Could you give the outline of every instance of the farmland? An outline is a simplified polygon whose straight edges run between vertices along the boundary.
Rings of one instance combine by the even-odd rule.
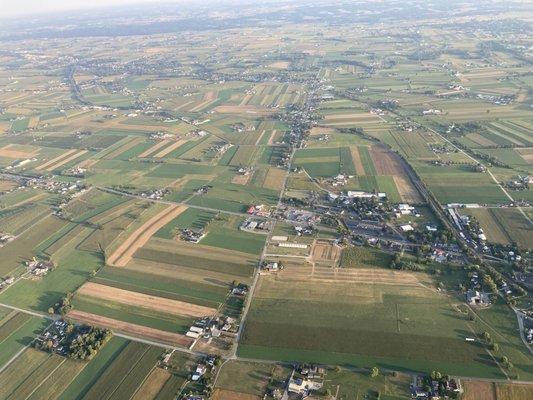
[[[410,286],[396,288],[380,284],[353,284],[339,282],[325,286],[319,282],[313,284],[295,281],[286,281],[269,278],[262,278],[247,321],[243,341],[239,349],[239,355],[252,358],[280,358],[286,361],[301,361],[343,364],[355,366],[378,365],[399,368],[403,365],[415,370],[426,370],[430,364],[455,374],[466,374],[498,378],[502,374],[494,364],[479,361],[487,357],[481,345],[464,342],[464,334],[468,335],[469,329],[463,317],[453,311],[449,298],[434,295],[431,290],[422,287]],[[437,353],[423,350],[423,346],[434,347],[433,341],[448,344]],[[304,302],[299,296],[299,290],[305,290],[307,294]],[[344,337],[357,337],[354,341],[346,343]],[[284,322],[280,322],[280,315],[285,315]],[[297,319],[290,317],[298,315]]]
[[[466,400],[528,398],[533,375],[532,340],[533,117],[532,110],[531,26],[533,7],[526,1],[373,1],[252,2],[202,2],[122,5],[26,16],[31,10],[18,6],[16,19],[0,13],[0,349],[0,399],[117,400],[260,399],[280,398],[305,375],[314,382],[299,388],[302,397],[329,399],[403,400],[413,396],[410,385],[444,384],[446,375],[460,377]],[[63,318],[70,332],[92,332],[89,326],[110,329],[114,335],[100,347],[80,334],[71,349],[53,336],[37,336]],[[68,356],[86,344],[91,358],[83,361]]]

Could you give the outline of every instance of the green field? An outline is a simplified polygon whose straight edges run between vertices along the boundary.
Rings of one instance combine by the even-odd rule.
[[[243,357],[315,362],[363,367],[375,365],[385,368],[402,370],[406,369],[422,371],[436,369],[452,374],[497,378],[503,376],[480,344],[466,342],[465,337],[472,336],[464,316],[454,310],[451,299],[423,287],[340,283],[326,285],[319,283],[298,283],[262,278],[246,322],[243,339],[239,348],[239,355]],[[306,294],[305,299],[301,297],[303,289]]]

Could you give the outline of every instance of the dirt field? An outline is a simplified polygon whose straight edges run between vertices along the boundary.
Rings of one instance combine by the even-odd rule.
[[[178,140],[161,150],[152,157],[159,158],[160,158],[164,157],[182,145],[182,144],[186,142],[182,140]]]
[[[39,151],[36,149],[32,151],[29,151],[17,150],[15,146],[13,145],[8,145],[1,148],[0,149],[0,157],[13,158],[13,159],[24,158],[31,158],[38,154]]]
[[[285,176],[287,172],[285,170],[277,168],[269,168],[262,186],[265,188],[276,190],[281,190]]]
[[[463,381],[464,393],[462,399],[465,400],[497,400],[496,392],[494,383],[489,382],[471,381]]]
[[[311,253],[312,260],[315,262],[327,262],[335,264],[339,261],[341,252],[341,248],[333,243],[328,241],[320,240],[316,240],[313,246]]]
[[[200,306],[176,300],[154,296],[132,291],[125,290],[113,287],[90,282],[87,282],[78,289],[77,293],[79,294],[110,301],[114,301],[122,304],[145,308],[152,310],[175,315],[182,315],[196,317],[202,317],[212,315],[216,312],[216,309],[208,307]]]
[[[110,329],[135,336],[189,348],[188,347],[192,344],[193,340],[183,335],[164,331],[139,325],[128,323],[94,314],[84,312],[75,310],[71,310],[67,315],[68,318],[81,322]]]
[[[154,399],[160,391],[171,375],[168,371],[161,368],[155,368],[146,379],[138,390],[132,398],[132,400],[147,400]]]
[[[229,390],[223,389],[216,389],[213,394],[211,398],[213,400],[260,400],[261,397],[249,394],[237,392]]]
[[[164,210],[153,217],[140,227],[117,248],[113,254],[109,257],[108,262],[110,265],[119,266],[125,266],[131,259],[134,253],[148,241],[158,230],[171,221],[184,211],[187,207],[183,206],[171,205]]]

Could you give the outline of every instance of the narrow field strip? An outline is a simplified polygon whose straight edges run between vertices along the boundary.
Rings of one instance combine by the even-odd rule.
[[[104,300],[115,301],[123,304],[145,308],[170,314],[197,317],[202,317],[212,315],[216,312],[216,308],[207,307],[193,304],[177,300],[170,299],[122,289],[91,282],[86,282],[77,292],[77,294],[83,295]]]
[[[72,310],[67,315],[67,317],[80,322],[111,329],[125,334],[147,339],[184,347],[189,347],[193,340],[183,335],[164,331],[140,325],[125,322],[77,310]]]

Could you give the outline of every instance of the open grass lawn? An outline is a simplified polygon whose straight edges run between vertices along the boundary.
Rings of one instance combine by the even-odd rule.
[[[480,344],[465,341],[465,337],[472,335],[463,316],[453,309],[451,299],[425,287],[351,283],[297,282],[280,280],[264,277],[261,281],[248,316],[239,353],[242,357],[276,359],[290,361],[309,361],[365,367],[375,365],[389,369],[426,371],[437,369],[453,374],[498,378],[503,376]]]
[[[250,254],[259,255],[263,248],[266,239],[266,235],[252,233],[248,233],[239,229],[240,224],[243,222],[243,219],[237,217],[224,215],[219,215],[209,226],[207,236],[201,240],[201,244],[216,247],[243,252]]]
[[[223,365],[218,378],[216,388],[254,395],[262,397],[268,384],[270,379],[280,383],[287,379],[293,369],[283,366],[264,363],[257,363],[237,361],[230,361]]]

